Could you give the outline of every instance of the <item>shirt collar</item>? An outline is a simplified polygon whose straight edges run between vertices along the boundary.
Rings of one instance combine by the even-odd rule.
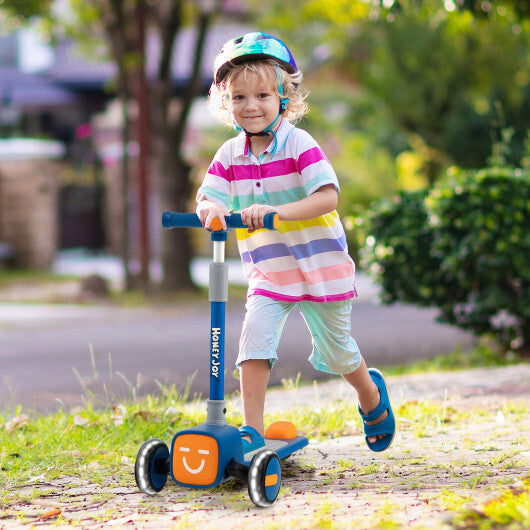
[[[277,143],[276,154],[281,152],[284,149],[287,138],[290,132],[294,129],[294,125],[290,123],[287,119],[283,118],[277,130],[275,131],[277,139]],[[241,157],[248,156],[249,140],[243,130],[236,138],[235,157]],[[270,148],[274,144],[274,140],[270,143]]]

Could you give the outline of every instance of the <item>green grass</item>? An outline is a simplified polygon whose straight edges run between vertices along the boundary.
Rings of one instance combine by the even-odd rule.
[[[110,291],[108,296],[109,301],[121,307],[149,307],[168,304],[180,305],[185,304],[208,304],[208,287],[199,287],[185,291],[168,293],[163,288],[153,285],[148,293],[138,289],[133,289],[126,291]],[[72,275],[60,274],[44,270],[22,269],[6,269],[0,271],[0,290],[12,287],[21,286],[28,288],[28,298],[20,301],[25,302],[31,302],[31,286],[51,285],[76,281],[81,282],[81,278]],[[230,284],[229,288],[230,300],[238,302],[246,298],[247,286],[235,285]],[[77,299],[73,303],[80,303]],[[56,300],[50,300],[51,304]]]
[[[514,529],[530,528],[530,478],[518,485],[506,488],[478,507],[465,502],[460,503],[456,508],[456,513],[453,517],[452,524],[454,529],[479,530],[491,530],[499,528]]]
[[[110,301],[118,306],[126,308],[143,307],[150,307],[173,304],[174,305],[207,304],[208,300],[208,292],[206,288],[199,288],[176,293],[172,292],[168,293],[161,289],[154,287],[152,291],[148,293],[135,289],[128,291],[111,291],[109,295]]]
[[[480,343],[468,350],[464,350],[458,346],[453,352],[445,354],[441,354],[429,359],[418,360],[407,364],[397,365],[389,365],[381,368],[387,375],[402,375],[416,373],[423,373],[459,370],[477,368],[507,366],[523,362],[525,359],[513,351],[503,352],[491,344],[486,344]]]
[[[60,283],[67,281],[76,280],[75,276],[59,274],[43,270],[21,269],[6,269],[4,270],[0,270],[0,288],[5,288],[10,286],[19,284],[32,285],[47,283],[51,284],[56,283]]]
[[[120,306],[126,307],[157,306],[161,304],[173,304],[177,305],[195,303],[208,303],[208,287],[198,287],[195,289],[178,292],[166,292],[161,288],[154,286],[150,292],[146,293],[140,290],[135,289],[128,291],[115,291],[110,293],[110,300]],[[234,285],[229,285],[229,291],[230,301],[238,301],[245,300],[247,290],[246,286]]]
[[[118,481],[130,482],[130,469],[124,474],[123,461],[133,462],[139,445],[147,439],[154,437],[170,438],[173,431],[200,422],[201,418],[187,411],[181,399],[170,389],[159,398],[150,397],[146,401],[124,406],[125,415],[112,408],[96,411],[89,403],[85,408],[69,413],[61,411],[49,416],[37,415],[9,434],[6,428],[0,430],[0,470],[4,478],[3,483],[12,487],[33,482],[37,476],[47,481],[60,476],[88,476],[90,481],[97,482],[102,469]],[[165,416],[165,411],[171,407],[183,411]],[[13,418],[0,415],[0,424],[5,425]]]

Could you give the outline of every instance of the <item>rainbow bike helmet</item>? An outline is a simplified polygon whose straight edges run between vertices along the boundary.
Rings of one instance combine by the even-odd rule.
[[[297,66],[291,53],[287,47],[281,40],[261,32],[252,32],[230,40],[223,46],[214,63],[214,81],[217,85],[222,82],[230,68],[247,61],[263,59],[273,59],[277,64],[291,74],[297,72]]]

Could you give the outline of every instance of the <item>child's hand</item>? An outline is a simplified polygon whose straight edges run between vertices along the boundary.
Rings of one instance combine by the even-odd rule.
[[[196,212],[199,217],[201,222],[206,229],[211,229],[211,224],[214,219],[217,218],[222,222],[223,230],[227,230],[225,216],[228,216],[230,213],[226,208],[218,204],[208,200],[203,200],[198,203]]]
[[[241,211],[242,222],[248,226],[248,232],[253,232],[261,228],[263,228],[264,224],[263,219],[266,214],[272,212],[279,213],[277,208],[269,205],[262,205],[254,204]]]

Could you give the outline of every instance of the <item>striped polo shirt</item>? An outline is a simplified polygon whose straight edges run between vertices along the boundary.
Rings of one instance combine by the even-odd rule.
[[[355,297],[354,276],[354,264],[348,253],[345,233],[337,211],[306,221],[280,221],[278,231],[260,230],[250,233],[245,229],[237,229],[236,234],[244,271],[249,283],[248,296],[257,294],[284,301],[298,301],[307,300],[319,302],[337,301]],[[198,191],[198,200],[204,198],[225,205],[228,210],[238,212],[253,204],[267,204],[275,206],[297,201],[309,196],[323,186],[331,184],[339,190],[338,180],[332,166],[315,140],[305,131],[283,119],[277,131],[277,144],[273,141],[267,150],[257,158],[250,152],[248,139],[243,132],[223,144],[216,154]]]

